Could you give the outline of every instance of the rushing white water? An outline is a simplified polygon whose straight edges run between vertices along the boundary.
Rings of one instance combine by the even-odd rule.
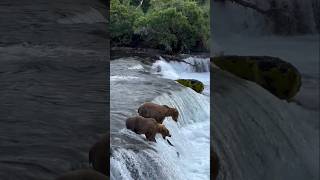
[[[142,65],[139,64],[128,68],[130,70],[140,70],[144,69]]]
[[[214,139],[213,146],[217,152],[219,157],[223,157],[220,162],[221,167],[220,176],[221,179],[237,179],[241,180],[254,179],[288,179],[293,180],[306,179],[315,180],[319,178],[319,112],[307,110],[293,103],[289,103],[279,99],[253,82],[246,81],[219,69],[215,69],[213,77],[215,84],[215,93],[213,105],[214,120],[211,124]]]
[[[154,73],[160,74],[164,78],[175,80],[178,79],[195,79],[200,81],[204,84],[205,88],[203,92],[203,94],[205,94],[209,95],[210,93],[210,59],[208,58],[204,58],[190,57],[183,60],[184,62],[171,61],[169,62],[162,58],[154,63],[152,67]]]
[[[119,138],[113,138],[113,141],[121,141],[126,137],[130,138],[131,145],[128,141],[119,144],[125,143],[124,147],[115,148],[110,159],[111,163],[111,179],[115,179],[136,180],[134,179],[149,180],[157,179],[166,180],[206,180],[210,179],[210,99],[209,95],[197,93],[191,89],[183,87],[180,91],[170,91],[170,93],[164,93],[152,100],[155,103],[177,108],[179,112],[178,124],[169,117],[165,119],[164,124],[169,130],[172,137],[166,138],[175,146],[171,146],[158,134],[156,138],[157,143],[149,142],[145,141],[144,135],[138,135],[126,129],[120,130]],[[156,62],[153,66],[154,69],[158,63],[161,65],[161,69],[158,73],[162,75],[158,78],[164,77],[171,79],[183,77],[192,77],[188,74],[200,74],[206,85],[210,85],[209,77],[209,72],[196,72],[195,67],[182,62],[176,63],[167,63],[164,60]],[[142,70],[141,66],[138,65],[127,68],[133,70]],[[195,62],[201,63],[205,62],[209,64],[208,59],[199,59]],[[139,148],[133,141],[139,142]],[[207,71],[207,69],[203,67],[203,71]],[[195,60],[186,60],[191,62]],[[133,79],[130,81],[137,81]]]
[[[169,118],[164,121],[164,125],[169,129],[172,136],[170,140],[175,147],[168,146],[167,142],[161,140],[155,145],[160,157],[166,162],[168,166],[175,170],[175,174],[178,174],[179,178],[177,179],[198,179],[200,180],[209,179],[210,173],[210,112],[209,97],[197,93],[190,89],[183,90],[185,91],[175,93],[170,95],[166,94],[156,98],[153,102],[160,104],[165,104],[178,109],[180,116],[177,124]]]
[[[167,146],[166,142],[158,143],[156,147],[162,152],[160,155],[169,165],[171,167],[180,171],[179,174],[181,174],[179,179],[210,179],[210,106],[210,97],[197,93],[190,89],[186,89],[185,91],[168,95],[166,94],[155,99],[154,102],[160,104],[165,104],[177,108],[180,114],[179,115],[178,125],[171,120],[165,120],[164,124],[169,128],[172,135],[171,140],[175,147],[173,148]],[[162,59],[154,64],[152,68],[161,68],[160,73],[165,77],[171,79],[186,78],[186,79],[190,78],[202,81],[206,86],[207,91],[209,91],[210,81],[210,77],[209,70],[210,60],[208,59],[190,57],[183,60],[188,63],[171,61],[169,64]],[[173,152],[175,151],[179,152],[179,157]]]
[[[110,77],[110,81],[124,81],[135,80],[139,79],[139,77],[133,76],[128,76],[123,75],[119,76],[112,76]]]

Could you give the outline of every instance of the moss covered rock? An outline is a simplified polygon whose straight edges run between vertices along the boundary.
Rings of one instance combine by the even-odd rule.
[[[278,58],[266,56],[222,56],[218,57],[213,57],[213,63],[222,69],[227,71],[237,76],[245,79],[251,81],[255,82],[279,98],[289,100],[296,95],[300,88],[301,84],[301,76],[297,69],[293,65]]]
[[[179,83],[184,86],[189,87],[195,91],[199,93],[201,93],[204,89],[204,84],[200,81],[193,79],[177,79],[179,80],[175,80]]]

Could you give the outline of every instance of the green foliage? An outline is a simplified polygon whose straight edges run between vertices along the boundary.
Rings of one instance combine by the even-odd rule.
[[[144,17],[139,18],[136,22],[136,28],[143,37],[148,40],[158,42],[158,46],[160,46],[156,48],[161,48],[166,50],[170,52],[172,51],[177,52],[181,50],[186,50],[191,45],[194,40],[192,36],[192,28],[188,21],[187,17],[183,16],[182,13],[177,11],[176,8],[167,8],[160,11],[155,11],[148,14]]]
[[[139,43],[150,48],[159,48],[172,53],[196,51],[208,50],[209,28],[209,6],[206,0],[200,0],[196,1],[192,0],[144,0],[142,5],[140,0],[125,0],[121,1],[117,0],[111,0],[111,34],[112,40],[122,45],[132,45],[134,40],[138,39]],[[202,3],[207,5],[198,5]]]
[[[218,57],[214,57],[213,60],[214,64],[220,68],[229,72],[239,77],[247,80],[252,81],[260,85],[267,90],[276,96],[281,99],[285,99],[290,100],[298,93],[301,85],[301,76],[297,69],[292,65],[277,58],[270,57],[248,56],[220,56]]]
[[[122,45],[128,45],[131,43],[134,33],[133,27],[134,23],[135,20],[139,17],[143,15],[143,14],[140,9],[137,9],[130,5],[130,1],[111,0],[110,5],[110,24],[109,28],[111,36],[111,40],[113,45],[117,44]]]
[[[131,0],[130,4],[136,7],[137,7],[141,4],[141,6],[140,6],[143,12],[146,13],[148,10],[150,6],[150,0]],[[142,4],[140,3],[142,2]]]
[[[184,86],[188,87],[192,89],[198,93],[201,93],[204,89],[204,84],[200,81],[192,79],[179,79],[175,81],[177,82]]]

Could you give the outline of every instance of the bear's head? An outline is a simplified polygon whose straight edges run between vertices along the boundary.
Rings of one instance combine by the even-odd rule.
[[[164,140],[166,136],[171,137],[171,135],[168,129],[162,124],[158,124],[158,133],[161,133],[163,138]]]
[[[173,108],[169,108],[168,112],[169,112],[170,115],[175,122],[177,122],[179,114],[180,113],[176,110],[178,109]]]
[[[179,114],[178,110],[176,108],[172,108],[165,105],[162,105],[168,109],[166,115],[167,116],[171,116],[174,121],[177,122]]]

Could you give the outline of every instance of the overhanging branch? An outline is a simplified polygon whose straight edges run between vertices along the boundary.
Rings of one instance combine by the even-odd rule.
[[[260,13],[264,14],[268,14],[268,10],[265,10],[259,7],[255,4],[254,3],[243,0],[230,0],[228,1],[234,2],[245,7],[250,8]]]

